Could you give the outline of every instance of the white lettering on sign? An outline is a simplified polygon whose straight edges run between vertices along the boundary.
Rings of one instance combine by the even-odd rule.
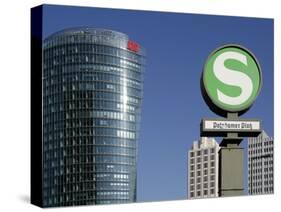
[[[225,66],[225,61],[231,59],[236,60],[242,63],[247,66],[247,57],[244,55],[240,53],[236,52],[225,52],[218,56],[214,62],[214,73],[217,78],[224,83],[228,85],[237,86],[241,88],[241,93],[239,96],[235,97],[230,96],[226,95],[218,89],[217,90],[218,99],[222,102],[226,104],[233,105],[239,105],[244,103],[251,96],[253,89],[253,84],[251,78],[244,73],[242,72],[230,69]]]

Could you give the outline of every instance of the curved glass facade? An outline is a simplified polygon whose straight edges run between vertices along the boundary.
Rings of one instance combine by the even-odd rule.
[[[128,203],[136,201],[136,159],[143,86],[144,50],[137,43],[130,41],[125,34],[109,30],[88,28],[77,28],[61,31],[52,35],[45,40],[43,46],[43,158],[43,207],[58,206],[94,204]]]

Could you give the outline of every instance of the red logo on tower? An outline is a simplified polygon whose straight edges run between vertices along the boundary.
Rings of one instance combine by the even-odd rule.
[[[137,52],[138,52],[140,47],[139,48],[139,44],[133,41],[129,40],[128,39],[127,48],[128,49],[132,51]]]

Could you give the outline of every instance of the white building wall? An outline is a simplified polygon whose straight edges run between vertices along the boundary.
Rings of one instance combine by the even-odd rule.
[[[194,141],[192,147],[188,152],[188,180],[187,185],[188,189],[188,193],[187,195],[189,199],[199,198],[214,197],[218,197],[218,156],[219,146],[214,138],[201,137],[199,141]]]
[[[270,137],[263,131],[258,137],[254,138],[249,138],[248,141],[248,191],[250,195],[261,194],[268,194],[274,192],[273,169],[273,138]]]

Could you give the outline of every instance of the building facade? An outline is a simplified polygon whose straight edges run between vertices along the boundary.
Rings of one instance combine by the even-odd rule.
[[[269,194],[274,192],[274,175],[273,168],[274,164],[273,151],[274,151],[273,144],[273,138],[268,136],[264,130],[258,137],[254,138],[248,138],[248,189],[249,195],[262,194]]]
[[[218,197],[218,159],[219,146],[214,138],[201,137],[199,141],[194,141],[192,147],[188,152],[188,180],[187,184],[188,192],[188,199],[200,198],[213,197]]]
[[[140,45],[133,41],[129,40],[128,36],[122,33],[110,30],[90,28],[74,28],[61,31],[50,36],[43,42],[43,81],[42,85],[43,99],[43,128],[42,137],[43,143],[42,148],[43,158],[42,177],[43,207],[94,204],[128,203],[136,201],[136,169],[137,145],[139,134],[139,127],[143,87],[144,51]]]

